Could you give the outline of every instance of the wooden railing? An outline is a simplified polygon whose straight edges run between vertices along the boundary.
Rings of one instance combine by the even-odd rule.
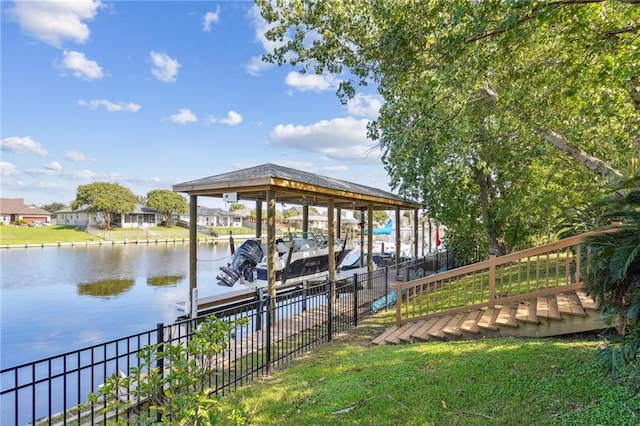
[[[580,275],[581,251],[587,249],[582,241],[586,234],[582,234],[544,245],[498,257],[491,255],[489,260],[403,283],[397,284],[396,322],[398,326],[405,323],[436,316],[447,315],[479,308],[493,308],[497,305],[503,305],[533,298],[583,288],[583,282]]]

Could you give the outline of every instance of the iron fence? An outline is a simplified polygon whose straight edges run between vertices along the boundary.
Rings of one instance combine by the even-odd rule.
[[[286,364],[317,346],[329,341],[337,334],[353,328],[363,319],[395,302],[395,293],[390,283],[399,280],[412,279],[434,265],[427,265],[428,259],[418,259],[360,274],[332,283],[326,282],[313,286],[302,285],[298,288],[277,294],[273,299],[263,291],[257,291],[254,299],[211,311],[204,315],[167,325],[159,323],[155,329],[18,366],[0,370],[1,425],[36,425],[103,424],[119,413],[104,413],[107,402],[87,404],[89,392],[96,393],[107,378],[114,374],[127,375],[132,368],[140,366],[139,352],[148,345],[167,344],[182,344],[188,341],[204,317],[211,315],[232,320],[244,318],[244,323],[236,325],[230,337],[228,350],[217,355],[212,373],[205,378],[206,386],[219,395],[245,384],[254,378],[269,374],[272,368]]]

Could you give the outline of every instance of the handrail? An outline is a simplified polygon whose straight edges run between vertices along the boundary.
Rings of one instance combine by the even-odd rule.
[[[491,254],[488,260],[406,282],[397,284],[396,319],[397,326],[413,321],[481,308],[492,308],[496,306],[582,288],[583,282],[580,272],[581,252],[585,237],[599,233],[613,231],[609,230],[592,232],[573,236],[540,246],[523,250],[499,257]]]

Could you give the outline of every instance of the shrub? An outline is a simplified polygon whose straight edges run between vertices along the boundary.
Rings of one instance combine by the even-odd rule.
[[[188,342],[174,344],[168,343],[145,346],[139,353],[140,366],[131,368],[129,375],[115,374],[108,378],[96,394],[90,393],[89,402],[96,404],[103,398],[107,401],[107,406],[102,410],[102,414],[111,412],[126,413],[129,418],[120,420],[120,424],[130,424],[133,417],[140,424],[212,425],[221,424],[244,424],[246,420],[245,410],[237,406],[227,413],[222,412],[217,398],[208,384],[208,379],[214,371],[216,355],[227,351],[229,342],[233,338],[236,326],[246,323],[246,319],[226,321],[210,316],[203,321]],[[123,398],[123,393],[128,393],[128,398]]]

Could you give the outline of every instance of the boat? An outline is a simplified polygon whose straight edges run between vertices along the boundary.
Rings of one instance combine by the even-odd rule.
[[[322,234],[310,232],[290,233],[276,240],[276,253],[275,272],[276,286],[299,283],[304,281],[324,279],[328,277],[329,263],[329,244],[328,237]],[[268,286],[267,247],[260,239],[248,239],[240,245],[227,265],[222,267],[217,277],[218,285],[231,287],[244,285],[250,287],[259,288]],[[334,247],[335,263],[337,271],[344,257],[353,250],[353,246],[345,240],[336,238]]]
[[[395,244],[391,242],[379,241],[373,241],[372,245],[373,261],[375,267],[392,264],[395,260],[396,251]],[[360,243],[358,240],[353,250],[346,254],[340,266],[340,271],[346,271],[359,268],[361,267],[361,256],[363,260],[363,265],[366,264],[367,255],[367,251],[360,248]],[[403,259],[411,256],[411,246],[407,244],[401,244],[400,258]]]

